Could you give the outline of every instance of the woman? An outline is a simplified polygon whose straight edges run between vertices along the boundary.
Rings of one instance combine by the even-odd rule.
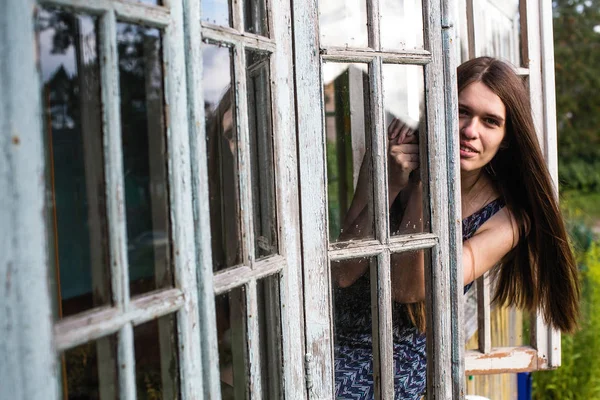
[[[579,295],[577,269],[554,192],[554,188],[537,140],[526,88],[523,82],[509,65],[493,58],[481,57],[462,64],[457,71],[458,88],[464,283],[467,291],[471,283],[487,271],[493,271],[496,282],[495,302],[515,306],[530,312],[539,310],[550,325],[564,332],[572,332],[577,326]],[[372,354],[368,262],[359,259],[335,264],[332,269],[332,277],[336,285],[336,342],[335,346],[336,398],[368,399],[373,397]],[[424,393],[426,369],[425,347],[423,251],[393,255],[391,259],[394,332],[395,394],[397,399],[418,399]],[[417,135],[402,122],[394,120],[388,129],[389,147],[389,191],[391,210],[391,226],[400,233],[422,232],[422,185],[418,178],[419,156]],[[345,220],[342,240],[364,236],[372,225],[364,193],[368,186],[365,173],[361,173],[355,197]]]

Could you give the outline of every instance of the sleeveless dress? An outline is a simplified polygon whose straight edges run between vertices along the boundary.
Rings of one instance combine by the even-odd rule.
[[[372,355],[372,333],[370,289],[369,274],[365,274],[351,286],[343,289],[339,288],[334,289],[335,319],[335,342],[334,346],[335,362],[336,399],[370,400],[374,398]],[[426,386],[426,336],[411,324],[401,305],[393,302],[393,331],[395,400],[419,400],[424,393]],[[504,206],[504,201],[497,199],[462,221],[462,231],[463,241],[470,239],[479,227]],[[465,287],[465,292],[470,288],[470,284]]]

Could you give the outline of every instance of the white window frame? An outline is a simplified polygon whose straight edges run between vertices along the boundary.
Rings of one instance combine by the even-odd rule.
[[[266,1],[267,7],[269,37],[244,32],[243,1],[234,2],[232,10],[233,27],[222,27],[201,21],[201,0],[188,0],[185,14],[187,41],[186,45],[189,83],[188,92],[191,116],[190,122],[194,191],[198,200],[197,214],[197,242],[199,247],[198,274],[202,333],[203,369],[206,384],[204,399],[221,399],[214,297],[236,288],[246,287],[246,299],[249,315],[256,315],[258,301],[256,289],[258,279],[280,273],[280,308],[282,335],[282,356],[285,361],[282,366],[283,390],[286,398],[301,398],[305,390],[305,380],[303,359],[304,327],[302,308],[302,271],[301,267],[299,215],[294,109],[292,49],[290,3],[282,0]],[[238,149],[240,198],[242,213],[241,224],[244,240],[243,265],[213,273],[210,236],[208,182],[206,135],[204,123],[204,101],[202,91],[202,62],[201,43],[203,39],[215,43],[225,43],[233,48],[234,79],[237,132],[241,144]],[[271,99],[275,160],[275,192],[277,215],[279,253],[257,261],[254,257],[254,238],[252,228],[252,203],[250,157],[247,122],[246,77],[245,48],[270,52]],[[269,391],[260,380],[261,359],[257,318],[247,318],[248,359],[250,371],[249,394],[251,398],[258,398]]]
[[[496,39],[491,43],[485,41],[491,39],[484,26],[478,23],[482,15],[482,3],[474,0],[461,0],[460,4],[464,5],[462,17],[467,28],[466,32],[461,32],[459,40],[465,49],[465,58],[469,59],[482,55],[496,55],[515,63],[518,73],[528,81],[533,116],[539,141],[556,190],[554,194],[558,197],[558,174],[556,113],[554,71],[554,56],[552,22],[552,2],[532,0],[518,0],[520,18],[515,23],[515,40],[503,47]],[[561,365],[561,334],[544,323],[541,313],[531,316],[529,346],[522,346],[493,348],[491,344],[490,307],[491,300],[489,275],[485,275],[477,280],[478,326],[478,350],[467,350],[465,355],[466,373],[470,375],[555,369]],[[490,4],[495,1],[487,0]]]
[[[456,325],[460,319],[455,316],[462,293],[462,269],[455,269],[460,256],[460,204],[457,200],[458,165],[448,165],[446,153],[458,154],[458,145],[451,132],[457,132],[456,119],[445,115],[457,115],[455,102],[446,103],[456,91],[453,85],[444,84],[453,80],[455,67],[451,50],[452,25],[448,23],[449,14],[440,1],[423,1],[423,13],[425,50],[382,52],[379,37],[380,1],[372,0],[367,3],[370,48],[352,49],[319,46],[318,1],[294,2],[296,88],[298,105],[297,109],[302,213],[303,246],[307,355],[310,399],[334,398],[333,341],[331,291],[329,261],[365,256],[377,256],[377,279],[372,279],[372,291],[378,295],[379,322],[373,328],[374,375],[378,375],[375,391],[377,397],[385,399],[394,397],[392,321],[391,310],[390,254],[400,250],[431,249],[431,267],[426,268],[427,284],[427,336],[428,376],[427,393],[430,398],[458,398],[463,391],[461,352],[453,350],[451,343],[460,343],[462,335]],[[321,115],[304,106],[322,98],[320,69],[321,61],[369,62],[372,133],[372,154],[374,167],[375,240],[348,245],[343,248],[328,247],[328,238],[324,122]],[[429,153],[437,156],[428,158],[428,188],[431,209],[436,210],[431,222],[433,232],[390,239],[388,225],[389,218],[386,171],[387,167],[386,142],[380,132],[385,132],[382,86],[382,61],[400,64],[424,65]],[[447,312],[448,298],[453,298],[453,312]]]

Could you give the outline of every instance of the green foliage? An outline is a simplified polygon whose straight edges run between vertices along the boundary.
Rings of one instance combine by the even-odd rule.
[[[600,259],[600,242],[593,242],[587,251],[578,257],[582,268],[581,274],[583,287],[581,307],[582,314],[581,323],[581,329],[574,335],[562,335],[562,366],[555,371],[535,372],[533,382],[533,399],[600,399],[600,360],[598,356],[600,352],[600,311]]]

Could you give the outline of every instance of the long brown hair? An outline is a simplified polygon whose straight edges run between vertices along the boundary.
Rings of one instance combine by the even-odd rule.
[[[475,82],[482,82],[502,100],[506,109],[506,136],[500,149],[490,162],[492,175],[508,208],[518,223],[520,235],[517,246],[506,255],[496,270],[496,283],[495,302],[519,307],[530,312],[540,310],[547,323],[564,332],[574,332],[578,323],[580,290],[577,267],[569,242],[552,181],[539,145],[532,116],[528,92],[524,82],[514,71],[512,67],[504,62],[490,57],[480,57],[463,63],[457,70],[458,92]]]

